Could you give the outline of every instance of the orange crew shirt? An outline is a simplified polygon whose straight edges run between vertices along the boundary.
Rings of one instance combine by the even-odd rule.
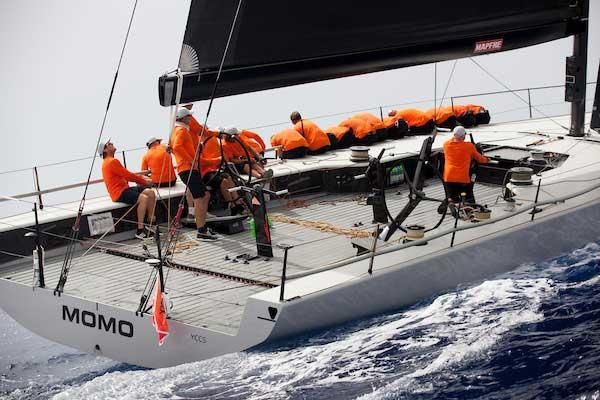
[[[198,136],[191,134],[190,130],[186,125],[177,123],[173,131],[171,139],[171,145],[174,156],[175,156],[177,172],[180,173],[191,170],[196,151],[198,140]],[[193,167],[197,169],[197,161]]]
[[[258,155],[265,150],[254,138],[245,137],[241,135],[237,136],[247,150],[248,154],[239,142],[235,140],[226,140],[222,142],[223,150],[225,157],[228,161],[238,161],[239,159],[246,160],[248,156],[255,159]]]
[[[469,173],[471,161],[473,158],[480,163],[486,163],[490,160],[478,152],[473,144],[469,142],[457,141],[450,139],[444,143],[443,148],[445,161],[443,179],[445,182],[460,183],[471,183]]]
[[[299,121],[294,125],[294,129],[303,136],[306,140],[308,144],[308,149],[311,151],[316,151],[321,149],[326,146],[330,146],[330,141],[326,134],[322,131],[320,127],[311,121],[303,119],[304,120]]]
[[[131,172],[124,167],[119,160],[109,156],[107,156],[103,159],[102,168],[102,176],[111,200],[116,202],[124,191],[129,188],[128,182],[134,182],[143,185],[147,182],[142,177]]]
[[[468,107],[463,105],[454,105],[454,106],[450,108],[453,109],[454,115],[457,117],[461,117],[465,115],[470,111]]]
[[[221,154],[221,139],[213,132],[208,132],[204,135],[203,148],[200,158],[200,174],[203,176],[211,172],[217,171],[220,167],[222,159]],[[225,154],[224,150],[222,154]]]
[[[400,109],[402,110],[396,110],[395,118],[397,116],[403,119],[407,123],[409,127],[420,127],[425,125],[431,121],[431,118],[427,116],[427,114],[420,110],[416,109]]]
[[[242,130],[239,136],[244,140],[244,143],[251,145],[254,150],[260,153],[264,152],[266,148],[266,144],[260,135],[254,132],[247,130]],[[255,145],[258,144],[258,146]]]
[[[333,126],[326,129],[325,132],[329,134],[330,133],[334,135],[338,141],[341,141],[343,137],[345,137],[350,132],[351,128],[344,126]]]
[[[425,113],[430,120],[435,120],[438,125],[444,123],[450,118],[455,116],[453,111],[451,107],[442,107],[438,108],[432,108],[426,111]]]
[[[282,151],[290,151],[299,148],[303,147],[308,148],[308,143],[304,137],[293,128],[286,128],[271,137],[271,146],[282,146]]]
[[[381,119],[370,113],[366,112],[361,112],[352,116],[352,118],[355,118],[362,119],[372,126],[371,127],[374,131],[385,128],[386,127]]]
[[[350,118],[343,121],[338,125],[342,126],[347,127],[352,129],[353,135],[358,139],[362,139],[366,137],[373,132],[371,125],[362,119],[354,118]]]
[[[149,149],[143,157],[141,167],[142,170],[150,170],[150,176],[154,184],[166,183],[174,181],[176,178],[171,156],[167,151],[167,146],[163,144],[160,144]]]

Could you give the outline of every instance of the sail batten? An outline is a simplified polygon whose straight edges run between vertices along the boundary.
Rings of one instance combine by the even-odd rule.
[[[414,65],[518,48],[561,38],[577,32],[579,19],[584,18],[584,11],[567,0],[504,0],[500,2],[461,1],[448,4],[427,0],[412,3],[381,1],[371,1],[358,4],[336,1],[275,2],[266,0],[258,2],[244,1],[216,95],[223,96],[342,77]],[[185,74],[181,101],[194,101],[209,98],[237,4],[235,0],[210,1],[206,0],[192,0],[183,46],[188,53],[191,47],[197,56],[197,71]],[[171,105],[167,100],[175,97],[166,90],[167,83],[177,78],[163,75],[159,81],[161,105]]]

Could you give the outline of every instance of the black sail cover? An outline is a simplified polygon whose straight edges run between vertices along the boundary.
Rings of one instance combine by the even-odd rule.
[[[562,38],[580,31],[588,12],[575,0],[526,0],[388,1],[374,0],[355,2],[335,0],[305,0],[301,1],[245,0],[242,4],[215,95],[219,97],[304,83],[514,49]],[[181,102],[191,102],[210,98],[235,15],[239,0],[192,0],[179,65],[184,75]],[[159,96],[163,106],[175,104],[176,75],[166,75],[159,78]]]

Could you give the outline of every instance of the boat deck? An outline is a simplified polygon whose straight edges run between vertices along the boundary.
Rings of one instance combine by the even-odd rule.
[[[172,260],[181,268],[165,268],[166,290],[172,303],[170,318],[195,326],[199,326],[234,335],[239,327],[247,298],[270,287],[279,286],[281,280],[283,252],[276,244],[286,243],[295,246],[289,251],[287,271],[288,275],[310,271],[354,256],[356,252],[351,243],[352,237],[361,237],[373,232],[372,207],[366,204],[366,195],[361,193],[329,194],[320,193],[287,200],[272,201],[269,205],[269,214],[273,225],[272,234],[274,258],[259,257],[244,261],[256,255],[256,242],[248,230],[234,235],[224,235],[218,242],[200,242],[195,239],[195,231],[182,229]],[[151,242],[143,243],[136,239],[117,243],[101,244],[106,250],[93,250],[84,256],[74,258],[65,289],[67,294],[133,311],[137,310],[141,296],[152,275],[152,267],[142,260],[156,255],[155,245]],[[438,203],[423,201],[405,223],[432,226],[441,218],[436,211]],[[0,277],[26,284],[32,284],[31,260],[21,264],[0,270]],[[407,201],[408,188],[404,185],[387,191],[387,203],[392,215],[398,213]],[[55,288],[62,265],[62,256],[46,260],[45,275],[47,287]],[[493,204],[500,192],[499,186],[476,184],[475,189],[476,197],[481,204]],[[439,181],[430,181],[425,190],[429,197],[443,198],[443,187]],[[448,229],[455,221],[448,216],[438,229]],[[126,253],[129,257],[110,254],[112,251]],[[396,234],[391,241],[400,241],[401,236]],[[184,266],[189,266],[198,270],[184,270]]]

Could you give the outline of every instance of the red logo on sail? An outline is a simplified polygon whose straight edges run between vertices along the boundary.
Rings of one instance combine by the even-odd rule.
[[[475,54],[482,53],[493,52],[502,50],[503,43],[503,39],[501,37],[500,39],[496,39],[477,42],[475,43],[474,52]]]
[[[167,320],[167,315],[163,295],[160,284],[160,280],[158,278],[156,281],[154,302],[153,303],[153,310],[152,323],[156,330],[158,334],[158,343],[160,347],[169,333],[169,328]]]

